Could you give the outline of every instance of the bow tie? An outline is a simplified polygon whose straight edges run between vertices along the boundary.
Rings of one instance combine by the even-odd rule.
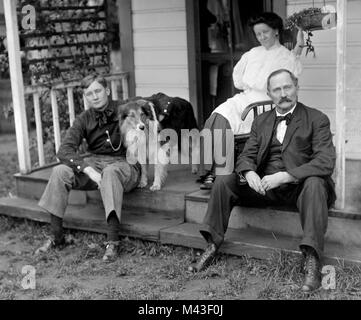
[[[95,117],[96,121],[98,121],[100,127],[101,127],[109,122],[108,121],[112,116],[115,110],[108,108],[102,111],[98,111],[94,109]]]
[[[278,116],[277,115],[276,120],[275,122],[277,126],[280,122],[285,121],[286,121],[286,125],[288,126],[292,119],[292,114],[290,113],[286,114],[288,115],[282,116]]]

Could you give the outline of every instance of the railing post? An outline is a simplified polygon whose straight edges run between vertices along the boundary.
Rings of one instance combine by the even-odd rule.
[[[44,154],[43,137],[42,122],[41,117],[40,100],[39,93],[37,92],[33,94],[34,108],[35,120],[36,124],[37,144],[38,149],[39,165],[40,167],[45,165],[45,158]]]
[[[50,92],[51,97],[51,101],[53,120],[54,137],[55,143],[55,147],[57,153],[59,149],[61,141],[60,132],[59,116],[57,99],[56,95],[56,91],[55,89],[51,89],[51,94]]]
[[[122,77],[122,84],[123,96],[123,100],[127,100],[129,97],[129,90],[128,79],[128,75],[126,75]]]
[[[114,101],[118,101],[119,99],[118,93],[117,90],[117,81],[115,80],[111,80],[111,86],[112,100]]]
[[[68,101],[69,113],[69,117],[70,125],[71,127],[75,119],[75,115],[74,100],[73,89],[72,87],[68,87],[67,90]]]
[[[4,11],[6,23],[7,37],[8,50],[10,73],[14,114],[17,144],[19,167],[20,173],[25,174],[31,172],[31,164],[29,146],[28,126],[27,122],[25,101],[24,94],[24,89],[20,52],[19,32],[18,27],[16,7],[17,1],[9,0],[4,0]]]

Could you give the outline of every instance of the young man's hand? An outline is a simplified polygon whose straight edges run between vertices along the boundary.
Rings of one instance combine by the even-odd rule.
[[[272,175],[264,176],[261,182],[263,189],[266,191],[274,189],[282,185],[282,184],[291,183],[296,181],[296,179],[288,173],[286,172],[279,172]]]
[[[247,171],[244,175],[245,179],[246,179],[249,186],[251,188],[258,193],[262,195],[265,195],[266,193],[262,185],[261,180],[258,174],[254,171]]]
[[[97,183],[99,189],[101,185],[101,174],[91,167],[86,167],[83,171],[84,173],[88,175],[90,179],[96,183]]]

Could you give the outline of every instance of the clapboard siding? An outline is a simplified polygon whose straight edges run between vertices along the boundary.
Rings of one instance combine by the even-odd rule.
[[[186,22],[185,0],[132,0],[133,33],[135,65],[136,95],[147,96],[161,91],[171,96],[179,96],[189,100],[188,63],[188,57]]]
[[[336,93],[336,30],[314,31],[312,41],[316,51],[316,58],[311,54],[306,57],[302,55],[302,61],[304,70],[300,78],[300,100],[306,104],[319,109],[326,113],[330,117],[332,131],[336,132],[337,124],[335,123]],[[347,122],[346,127],[346,157],[350,159],[361,159],[361,110],[360,106],[361,92],[361,11],[361,0],[348,0],[347,27],[347,49],[346,82],[347,86],[346,109]],[[289,15],[300,10],[314,6],[312,0],[288,0],[287,13]],[[323,7],[324,1],[322,0],[314,0],[315,7]],[[336,1],[326,1],[326,5],[332,5],[336,8]]]

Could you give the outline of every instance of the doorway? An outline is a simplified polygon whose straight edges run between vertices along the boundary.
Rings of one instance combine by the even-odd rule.
[[[187,12],[189,67],[190,99],[197,107],[199,123],[201,127],[214,109],[239,91],[234,87],[232,76],[233,68],[245,52],[255,46],[259,45],[252,31],[248,26],[248,21],[251,16],[266,11],[274,11],[284,18],[286,14],[286,1],[260,0],[245,1],[237,0],[186,0]]]

